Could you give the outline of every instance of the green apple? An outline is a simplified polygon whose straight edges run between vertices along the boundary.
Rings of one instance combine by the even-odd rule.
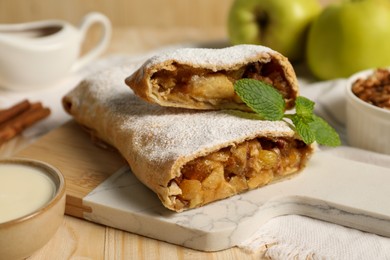
[[[319,16],[313,22],[309,31],[307,46],[307,63],[308,67],[317,78],[325,80],[337,78],[344,78],[349,76],[358,71],[374,67],[390,66],[390,0],[345,0],[339,3],[327,6]]]
[[[321,10],[321,6],[317,0],[236,0],[231,7],[228,18],[228,32],[230,40],[232,44],[257,44],[267,46],[281,53],[286,56],[292,61],[303,60],[307,31],[312,20],[318,15]]]

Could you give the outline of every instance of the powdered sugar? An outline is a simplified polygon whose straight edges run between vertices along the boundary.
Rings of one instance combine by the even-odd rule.
[[[215,70],[231,67],[237,64],[243,64],[248,62],[248,60],[257,60],[260,54],[264,60],[270,59],[269,54],[276,52],[267,47],[256,45],[237,45],[219,49],[201,48],[183,48],[167,51],[153,57],[148,61],[150,66],[171,60],[171,61],[175,61],[181,64],[189,64],[194,67],[198,67],[207,68]]]
[[[184,109],[172,108],[166,108],[144,102],[134,95],[125,84],[123,80],[132,68],[118,67],[88,79],[71,93],[67,97],[73,104],[71,112],[77,120],[91,128],[95,129],[100,137],[114,146],[122,153],[128,153],[130,148],[138,154],[138,159],[146,160],[153,164],[161,164],[168,161],[173,162],[182,157],[187,157],[205,151],[215,150],[236,142],[241,142],[248,139],[254,138],[259,135],[265,135],[273,133],[284,136],[293,136],[294,132],[287,124],[281,121],[277,122],[261,121],[256,119],[254,114],[235,111],[206,111],[202,112]],[[118,136],[126,136],[126,138],[118,138]]]

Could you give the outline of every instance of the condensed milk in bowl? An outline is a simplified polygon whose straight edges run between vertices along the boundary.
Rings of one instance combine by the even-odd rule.
[[[0,259],[23,259],[29,256],[46,244],[55,233],[62,222],[65,208],[65,181],[63,176],[57,169],[46,163],[34,160],[18,158],[0,160]]]

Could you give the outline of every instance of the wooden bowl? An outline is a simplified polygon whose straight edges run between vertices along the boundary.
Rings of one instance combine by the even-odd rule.
[[[0,208],[2,203],[4,207],[0,211],[0,259],[23,259],[31,255],[46,244],[56,232],[63,220],[65,208],[65,181],[60,171],[49,165],[43,162],[34,160],[18,158],[0,160]],[[30,208],[31,204],[35,204],[36,208]],[[7,212],[4,217],[1,212]],[[22,203],[23,199],[28,203]],[[15,201],[11,203],[8,201]]]

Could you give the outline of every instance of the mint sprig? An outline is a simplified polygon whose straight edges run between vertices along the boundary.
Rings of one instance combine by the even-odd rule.
[[[297,97],[295,104],[295,114],[285,114],[286,105],[282,95],[272,86],[265,82],[253,79],[242,79],[235,82],[234,87],[236,93],[251,109],[259,115],[261,119],[273,121],[282,120],[286,118],[290,119],[294,125],[295,130],[306,144],[310,144],[316,141],[321,145],[332,146],[338,146],[341,142],[338,134],[325,120],[314,114],[314,102],[302,96]]]
[[[261,119],[270,120],[274,121],[283,119],[285,107],[285,102],[282,96],[271,86],[263,82],[257,80],[249,79],[243,79],[236,82],[234,87],[236,92],[245,103],[260,116]],[[258,85],[261,84],[261,87]]]

